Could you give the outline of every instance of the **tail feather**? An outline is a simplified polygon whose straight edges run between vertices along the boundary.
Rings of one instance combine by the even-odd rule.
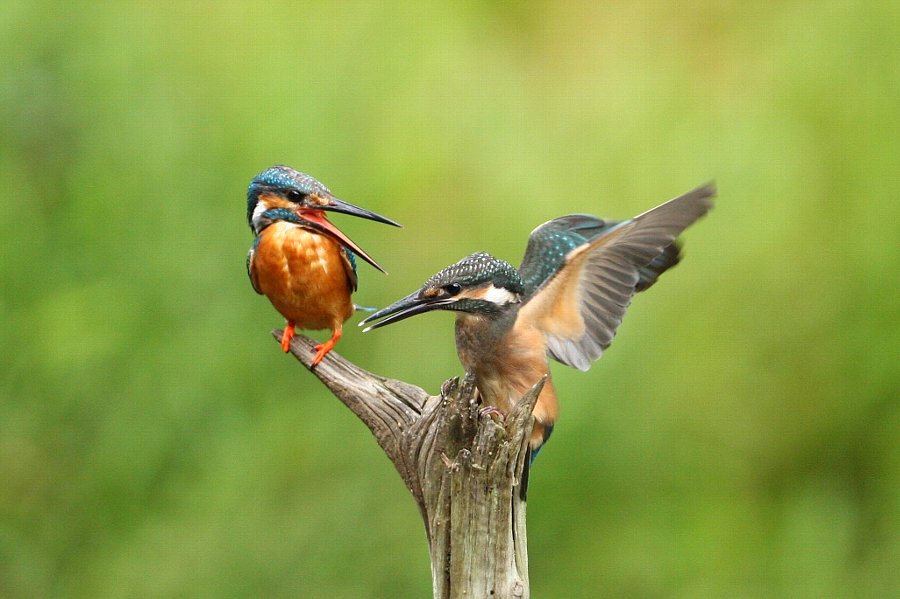
[[[520,485],[520,497],[522,501],[527,501],[527,491],[531,468],[536,457],[550,437],[554,428],[554,424],[546,424],[543,431],[541,444],[536,447],[531,448],[528,462],[525,465],[522,474]]]

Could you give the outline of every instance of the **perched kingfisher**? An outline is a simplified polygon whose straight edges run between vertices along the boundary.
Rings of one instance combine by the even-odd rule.
[[[626,221],[611,221],[581,214],[564,216],[542,224],[531,233],[523,260],[518,269],[484,252],[475,253],[431,276],[421,289],[366,318],[360,325],[379,320],[364,330],[368,331],[431,310],[456,311],[456,344],[459,358],[466,371],[474,374],[477,388],[486,410],[505,412],[545,375],[549,377],[534,407],[535,424],[530,441],[533,457],[550,435],[558,415],[557,397],[549,376],[549,357],[585,372],[610,344],[635,293],[651,287],[661,274],[679,262],[680,250],[675,237],[711,209],[715,186],[707,184]]]
[[[325,211],[335,211],[400,227],[397,222],[336,198],[322,183],[310,176],[283,165],[276,165],[258,174],[250,183],[247,194],[247,217],[250,228],[256,236],[247,256],[247,270],[254,289],[268,298],[272,304],[288,321],[281,340],[282,349],[287,352],[296,327],[315,330],[330,329],[333,333],[329,340],[317,346],[312,365],[317,365],[342,337],[342,325],[355,311],[350,294],[357,289],[355,254],[382,272],[383,268],[327,219]]]

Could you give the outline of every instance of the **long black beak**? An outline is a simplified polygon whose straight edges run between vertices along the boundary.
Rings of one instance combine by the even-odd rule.
[[[358,326],[363,326],[370,322],[384,318],[381,321],[366,327],[363,333],[396,322],[403,320],[412,316],[433,310],[443,308],[455,302],[456,298],[451,297],[445,298],[433,298],[420,296],[421,291],[417,291],[401,299],[369,316],[360,322]]]
[[[350,203],[339,199],[327,193],[324,198],[328,203],[317,206],[323,210],[338,212],[379,222],[397,227],[403,227],[400,224],[388,218]]]

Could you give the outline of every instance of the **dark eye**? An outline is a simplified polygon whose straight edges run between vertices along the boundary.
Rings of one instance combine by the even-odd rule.
[[[289,189],[286,193],[287,198],[293,202],[299,203],[303,201],[305,197],[300,191],[293,189]]]
[[[458,294],[461,290],[461,285],[455,282],[447,285],[443,287],[444,291],[449,295],[453,296]]]

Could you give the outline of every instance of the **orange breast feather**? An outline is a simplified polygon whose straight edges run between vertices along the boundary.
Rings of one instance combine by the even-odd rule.
[[[266,228],[262,233],[251,268],[260,290],[267,296],[275,308],[287,319],[296,323],[298,328],[315,330],[336,328],[352,315],[354,309],[350,297],[352,289],[352,271],[338,243],[327,237],[288,223],[278,222]]]

